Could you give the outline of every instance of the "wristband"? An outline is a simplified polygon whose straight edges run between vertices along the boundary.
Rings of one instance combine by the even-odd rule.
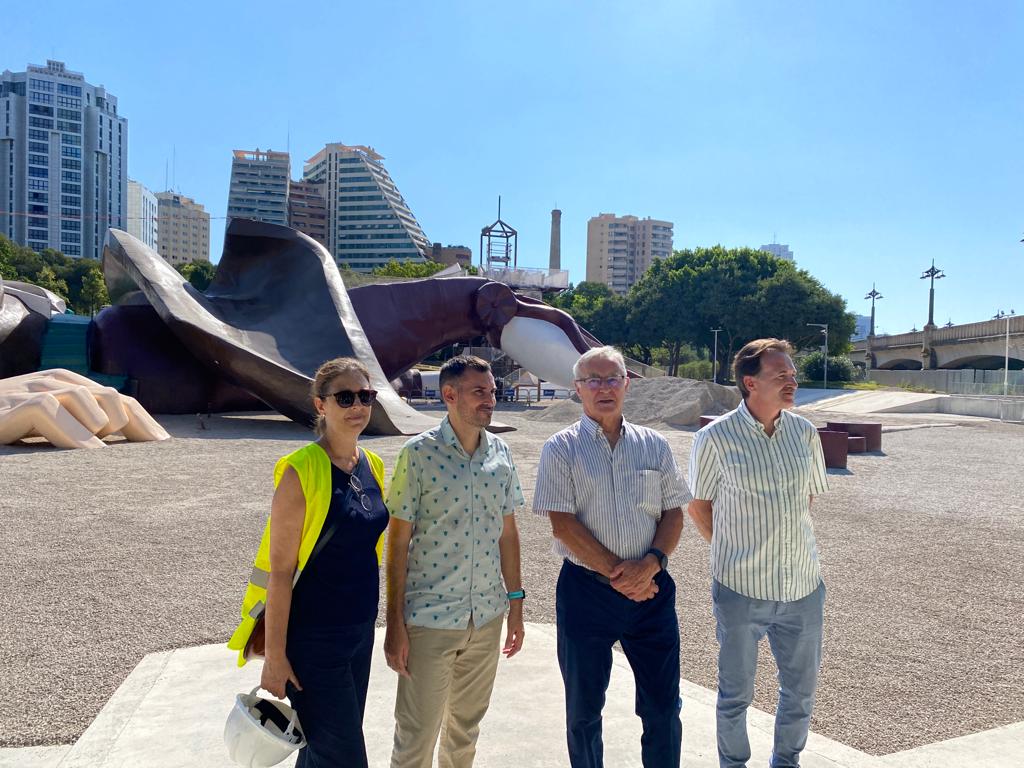
[[[525,589],[521,589],[516,591],[506,593],[509,600],[520,599],[524,599],[526,595]]]

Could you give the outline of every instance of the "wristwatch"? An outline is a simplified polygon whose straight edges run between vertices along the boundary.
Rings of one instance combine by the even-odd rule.
[[[658,560],[661,570],[667,570],[668,562],[668,558],[666,554],[657,548],[650,547],[645,554],[645,557],[653,554]]]

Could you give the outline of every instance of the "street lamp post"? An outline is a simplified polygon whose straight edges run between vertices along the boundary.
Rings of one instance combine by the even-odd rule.
[[[1015,313],[1012,308],[1008,314],[1001,310],[995,315],[993,319],[1006,319],[1005,343],[1004,362],[1004,397],[1008,396],[1008,371],[1009,349],[1009,333],[1010,319]]]
[[[876,290],[874,282],[871,290],[865,297],[865,299],[871,299],[871,312],[869,336],[875,336],[875,300],[884,298],[882,294]]]
[[[713,370],[713,382],[717,384],[717,343],[718,333],[723,330],[719,328],[710,329],[714,335]]]
[[[823,388],[827,390],[827,367],[828,345],[828,324],[811,323],[807,323],[808,326],[817,327],[821,328],[824,335],[823,354]]]
[[[943,271],[935,267],[933,259],[931,267],[922,274],[921,279],[930,279],[929,306],[928,325],[934,326],[933,315],[934,317],[934,280],[946,277]]]

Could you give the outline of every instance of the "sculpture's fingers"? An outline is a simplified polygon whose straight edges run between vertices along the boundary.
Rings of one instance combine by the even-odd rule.
[[[120,403],[118,394],[113,389],[106,393],[79,386],[66,386],[48,393],[53,396],[87,428],[100,438],[119,430],[127,423],[128,417]]]
[[[162,441],[171,437],[158,422],[132,397],[124,395],[120,395],[121,402],[128,414],[127,424],[121,429],[121,433],[130,441]]]
[[[51,395],[43,393],[0,413],[0,443],[8,444],[34,434],[40,435],[56,447],[67,448],[101,448],[106,446],[97,438]]]

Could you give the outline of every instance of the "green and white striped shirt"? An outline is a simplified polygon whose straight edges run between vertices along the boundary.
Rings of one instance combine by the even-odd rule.
[[[711,570],[714,578],[733,591],[755,599],[793,602],[815,591],[821,580],[817,549],[810,513],[810,497],[828,490],[825,462],[817,430],[807,419],[783,410],[770,438],[742,401],[738,408],[700,430],[695,436],[688,472],[693,498],[713,502],[713,531],[711,545]]]

